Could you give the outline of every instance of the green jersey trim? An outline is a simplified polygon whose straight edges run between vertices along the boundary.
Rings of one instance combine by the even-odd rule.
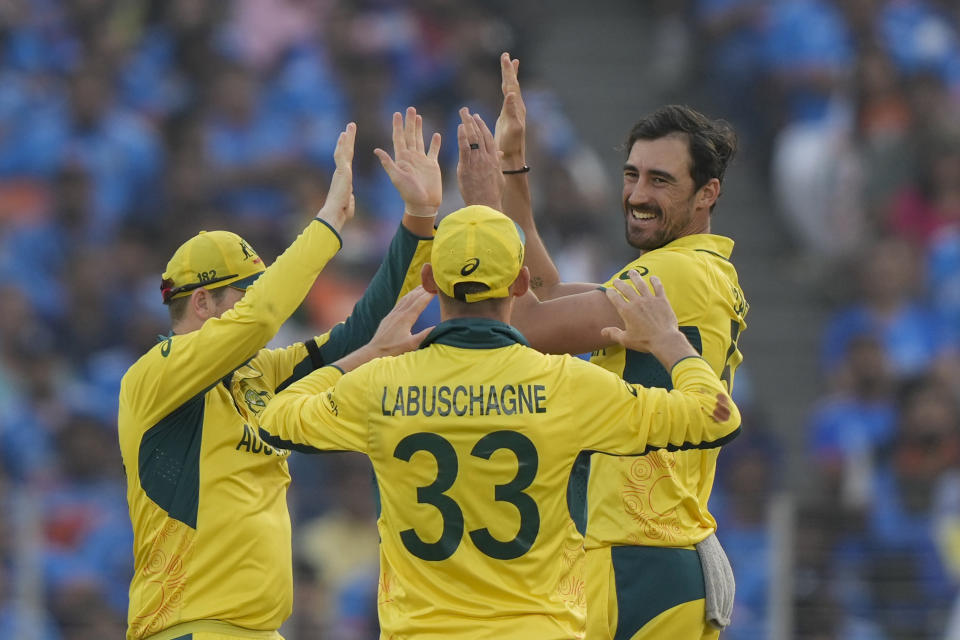
[[[339,233],[330,223],[323,219],[315,217],[311,222],[319,222],[329,228],[334,235],[337,239],[339,244],[338,250],[343,247],[343,243],[342,238]]]
[[[321,449],[289,440],[283,439],[266,431],[263,427],[258,427],[258,434],[263,442],[274,448],[285,449],[307,454],[320,454],[347,451],[345,450]]]
[[[622,377],[626,381],[633,384],[640,384],[646,387],[657,387],[669,390],[673,389],[671,374],[666,370],[652,354],[644,352],[639,352],[627,349],[625,353],[625,363]],[[699,329],[695,326],[681,326],[679,328],[693,348],[702,356],[703,350],[702,338]]]
[[[715,256],[727,262],[731,262],[729,257],[717,252],[706,249],[694,249],[694,251],[707,253]]]
[[[146,495],[172,518],[196,530],[199,501],[199,463],[205,407],[205,397],[209,387],[186,402],[145,432],[140,444],[138,460],[138,470],[141,487]]]
[[[521,333],[509,325],[499,321],[485,318],[457,318],[440,323],[427,337],[421,344],[420,349],[434,343],[469,349],[494,349],[518,344],[529,346],[528,342]]]
[[[612,546],[611,553],[618,604],[617,630],[613,640],[628,640],[639,630],[661,613],[677,605],[704,598],[705,590],[702,569],[697,551],[689,549],[635,546]],[[645,576],[641,581],[636,578],[640,575]]]
[[[588,483],[592,451],[581,451],[575,460],[568,479],[566,499],[569,514],[578,532],[582,535],[586,535],[588,515]]]
[[[314,339],[311,339],[304,342],[308,355],[294,366],[290,376],[279,384],[274,391],[275,394],[279,393],[289,386],[307,375],[313,371],[323,366],[323,362],[322,357]]]

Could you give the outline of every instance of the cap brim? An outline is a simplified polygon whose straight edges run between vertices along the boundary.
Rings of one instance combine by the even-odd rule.
[[[245,278],[240,279],[236,281],[229,283],[228,286],[241,290],[246,290],[250,286],[262,275],[263,271],[261,271]]]

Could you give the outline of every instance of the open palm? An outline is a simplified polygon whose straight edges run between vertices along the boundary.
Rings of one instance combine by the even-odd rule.
[[[400,113],[394,113],[392,137],[394,149],[394,158],[378,147],[374,151],[405,204],[405,213],[416,216],[433,216],[437,211],[442,200],[442,181],[438,158],[441,140],[440,133],[434,133],[431,139],[429,150],[425,150],[422,127],[422,118],[413,107],[408,107],[404,118]]]

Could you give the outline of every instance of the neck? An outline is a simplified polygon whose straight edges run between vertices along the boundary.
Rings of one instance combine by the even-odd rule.
[[[201,329],[205,321],[196,317],[192,317],[190,318],[183,318],[180,320],[171,324],[171,329],[175,335],[182,335]]]
[[[441,321],[469,318],[481,318],[494,320],[509,324],[511,319],[513,303],[513,298],[507,299],[487,300],[471,303],[466,303],[453,300],[441,300]]]
[[[711,233],[711,217],[710,210],[708,209],[705,211],[699,211],[692,217],[690,228],[687,232],[681,235],[691,235],[707,233]]]

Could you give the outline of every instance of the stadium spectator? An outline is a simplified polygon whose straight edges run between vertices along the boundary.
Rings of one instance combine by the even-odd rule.
[[[919,247],[926,248],[937,233],[949,227],[960,226],[960,138],[944,133],[921,150],[916,173],[912,182],[899,192],[893,195],[888,224],[893,233],[914,243]]]
[[[870,334],[863,334],[852,338],[840,371],[831,388],[831,393],[816,406],[808,424],[808,458],[819,472],[820,490],[840,496],[842,505],[850,509],[863,508],[871,498],[870,487],[876,457],[893,439],[896,421],[895,381],[882,343],[878,337]]]
[[[857,266],[858,299],[843,305],[832,314],[825,329],[821,350],[823,373],[828,376],[837,371],[840,364],[847,355],[851,339],[864,333],[876,335],[881,341],[895,377],[902,379],[919,374],[931,367],[946,346],[946,337],[936,318],[917,290],[920,265],[915,250],[903,240],[891,237],[870,247],[861,254]]]
[[[369,637],[372,630],[366,627],[371,617],[375,618],[375,607],[369,606],[377,601],[377,558],[379,541],[376,527],[377,516],[374,503],[374,488],[371,486],[372,470],[368,461],[354,454],[335,454],[324,474],[328,477],[328,490],[331,504],[320,516],[296,525],[296,547],[300,557],[308,564],[317,577],[318,589],[323,599],[312,603],[312,608],[317,611],[335,637],[358,639]],[[362,603],[367,603],[366,612],[374,611],[373,616],[356,613],[363,610]]]
[[[957,592],[957,585],[938,549],[934,498],[940,479],[960,462],[960,414],[955,400],[940,386],[931,380],[921,379],[904,387],[899,409],[900,417],[895,438],[888,455],[876,469],[867,524],[867,556],[865,569],[877,621],[890,638],[930,637],[943,630],[949,609]]]

